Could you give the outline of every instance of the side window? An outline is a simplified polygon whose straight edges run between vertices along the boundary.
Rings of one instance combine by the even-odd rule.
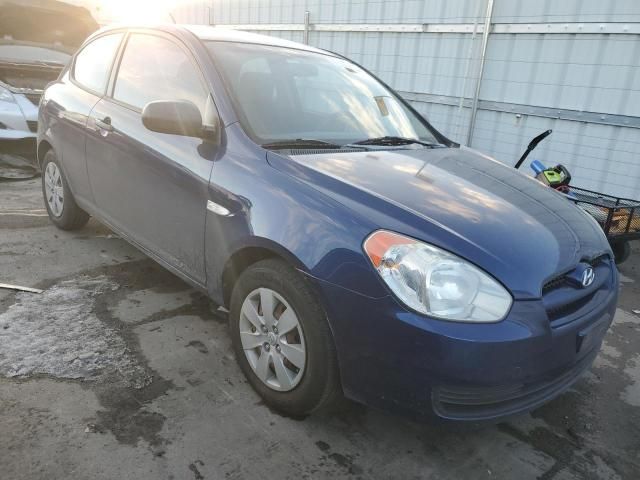
[[[200,74],[185,52],[173,42],[160,36],[141,34],[133,34],[128,41],[120,65],[113,95],[114,99],[140,109],[150,102],[160,100],[187,100],[192,102],[200,109],[202,116],[206,118],[209,94],[202,83]]]
[[[75,60],[74,67],[73,76],[76,81],[83,86],[98,93],[103,93],[106,87],[112,63],[123,36],[123,34],[111,34],[96,39],[87,45],[77,56]]]

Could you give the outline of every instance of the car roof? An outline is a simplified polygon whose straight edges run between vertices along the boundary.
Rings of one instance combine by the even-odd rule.
[[[163,24],[157,24],[153,25],[147,24],[116,24],[102,28],[98,33],[103,33],[110,30],[121,29],[148,29],[168,32],[187,31],[194,35],[202,41],[223,41],[274,46],[296,49],[325,54],[331,54],[331,52],[319,49],[300,43],[265,35],[261,35],[228,28],[203,25]]]

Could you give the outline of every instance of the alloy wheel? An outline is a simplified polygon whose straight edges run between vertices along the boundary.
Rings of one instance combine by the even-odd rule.
[[[253,371],[259,379],[271,389],[284,392],[294,389],[303,377],[306,363],[306,351],[304,334],[296,312],[280,294],[268,288],[260,288],[251,292],[245,299],[241,307],[239,323],[240,338],[245,355]]]
[[[46,199],[48,205],[51,212],[55,217],[59,217],[62,215],[64,206],[64,191],[62,181],[61,173],[57,165],[53,162],[49,162],[47,165],[44,176]]]

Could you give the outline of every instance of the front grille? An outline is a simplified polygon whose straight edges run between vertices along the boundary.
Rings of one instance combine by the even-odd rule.
[[[27,121],[27,123],[29,130],[33,133],[37,133],[38,127],[38,122],[36,121]]]
[[[556,277],[545,284],[542,289],[542,295],[566,285],[567,284],[567,280],[565,275],[561,275],[563,276]]]
[[[581,298],[554,308],[547,309],[547,315],[550,321],[554,322],[562,318],[572,314],[576,312],[585,306],[594,298],[595,292],[593,293]]]
[[[39,106],[40,100],[42,95],[41,94],[29,93],[30,94],[25,94],[25,96],[31,103],[37,107]]]
[[[559,276],[553,278],[544,284],[542,290],[542,296],[549,292],[567,285],[568,284],[567,277],[566,273]],[[582,261],[588,264],[595,268],[608,260],[608,255],[604,254],[594,258],[590,260]]]
[[[593,284],[587,287],[576,286],[568,280],[569,273],[556,277],[544,285],[542,292],[542,300],[548,319],[553,327],[559,326],[574,320],[587,311],[589,307],[602,300],[611,288],[611,283],[613,263],[608,255],[602,255],[588,262],[593,268],[596,276]]]
[[[523,383],[490,387],[443,386],[435,388],[432,394],[434,408],[437,413],[445,418],[465,420],[483,420],[517,413],[522,411],[529,410],[561,393],[573,383],[590,367],[598,352],[595,348],[569,370],[558,374],[546,376],[540,379]]]

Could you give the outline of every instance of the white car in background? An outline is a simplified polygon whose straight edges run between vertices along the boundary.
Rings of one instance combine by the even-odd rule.
[[[90,34],[99,28],[88,10],[56,0],[0,0],[0,158],[3,154],[25,158],[29,161],[35,161],[36,139],[39,101],[46,85],[57,78],[75,51]]]

